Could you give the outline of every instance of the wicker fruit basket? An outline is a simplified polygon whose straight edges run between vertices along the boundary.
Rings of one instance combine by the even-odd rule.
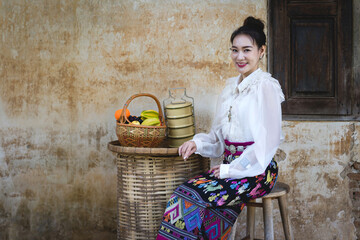
[[[161,106],[159,101],[154,95],[147,93],[140,93],[134,95],[130,97],[124,105],[122,113],[119,121],[116,126],[116,134],[121,145],[131,147],[157,147],[163,144],[163,143],[166,138],[166,126]],[[149,97],[153,99],[156,103],[158,108],[159,115],[159,119],[162,124],[159,126],[148,126],[129,124],[125,124],[129,121],[125,113],[129,105],[132,100],[139,97]]]

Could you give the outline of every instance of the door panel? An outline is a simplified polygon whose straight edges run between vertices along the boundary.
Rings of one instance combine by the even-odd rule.
[[[269,30],[272,42],[270,53],[270,70],[279,81],[287,98],[283,106],[283,113],[287,115],[351,115],[351,90],[352,28],[352,0],[316,0],[312,1],[306,0],[271,0],[270,5],[270,25]]]

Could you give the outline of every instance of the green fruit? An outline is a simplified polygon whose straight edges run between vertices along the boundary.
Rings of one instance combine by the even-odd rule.
[[[159,118],[148,118],[144,120],[141,125],[150,126],[160,126],[160,122]]]
[[[140,125],[140,122],[138,121],[132,121],[131,124],[138,125]]]
[[[142,120],[154,118],[159,118],[159,113],[157,111],[153,110],[144,110],[141,114],[140,116]]]

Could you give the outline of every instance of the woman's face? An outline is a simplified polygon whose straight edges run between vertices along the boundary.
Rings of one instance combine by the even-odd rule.
[[[233,44],[231,48],[231,57],[234,63],[236,68],[239,73],[246,77],[258,68],[260,59],[265,53],[265,46],[258,48],[255,41],[249,36],[244,34],[240,34],[235,37],[233,41]]]

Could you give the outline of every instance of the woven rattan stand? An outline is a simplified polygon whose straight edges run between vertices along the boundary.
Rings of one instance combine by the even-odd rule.
[[[193,154],[186,162],[178,155],[177,148],[148,148],[126,147],[120,146],[118,141],[113,141],[108,144],[108,149],[117,154],[117,190],[118,216],[117,239],[120,240],[139,239],[148,240],[155,239],[165,208],[167,201],[173,192],[175,188],[188,179],[197,175],[205,171],[209,168],[209,160],[198,155]]]

